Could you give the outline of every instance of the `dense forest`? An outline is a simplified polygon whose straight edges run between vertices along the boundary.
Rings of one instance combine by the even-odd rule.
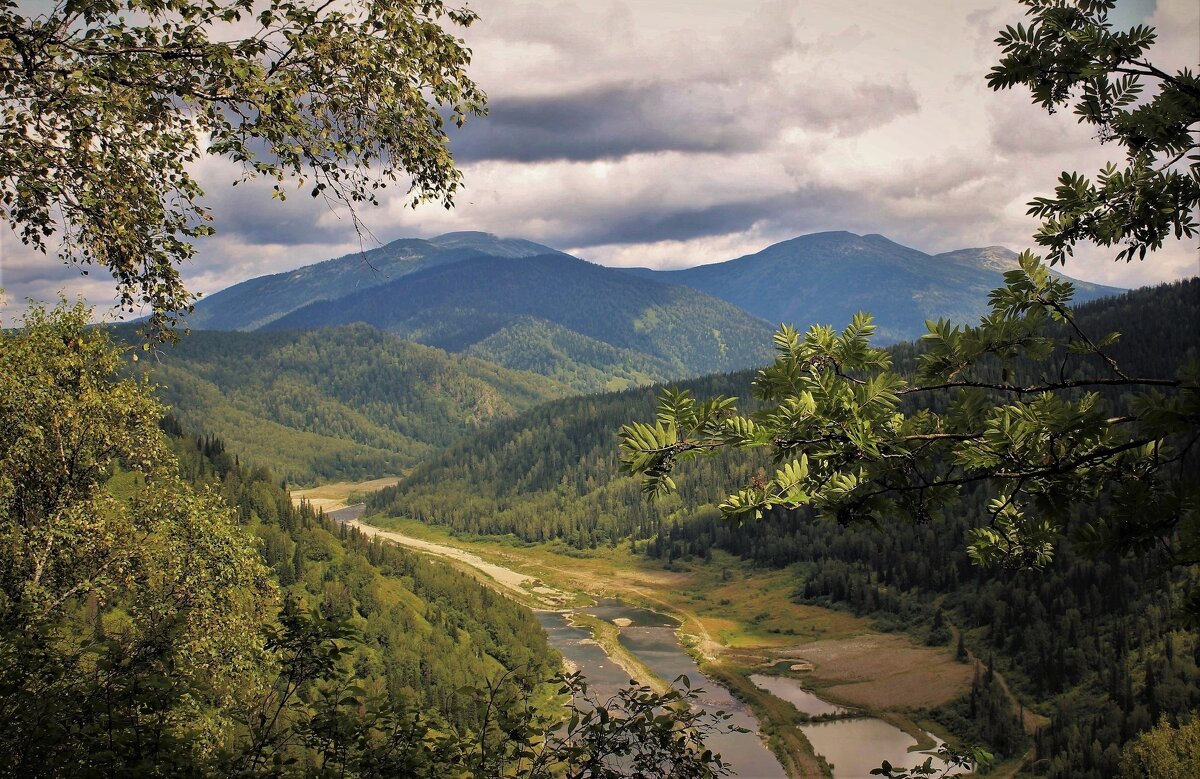
[[[264,467],[248,468],[215,436],[192,437],[154,400],[149,383],[118,375],[129,354],[116,349],[104,330],[87,327],[90,311],[64,307],[51,311],[34,308],[21,329],[0,333],[0,513],[3,517],[0,590],[0,774],[11,776],[397,775],[437,776],[472,750],[503,759],[512,739],[485,717],[490,700],[499,696],[523,713],[530,727],[562,705],[545,686],[560,666],[533,614],[456,570],[350,532],[305,506],[295,507],[281,481]]]
[[[548,679],[557,671],[558,655],[547,645],[544,633],[530,611],[479,584],[474,578],[428,558],[346,528],[303,504],[295,507],[282,483],[263,467],[245,468],[217,436],[190,437],[172,416],[164,420],[185,480],[201,489],[211,485],[236,512],[240,523],[257,536],[262,559],[279,583],[284,600],[302,611],[317,610],[323,618],[347,624],[358,637],[347,656],[358,686],[380,691],[391,704],[406,710],[431,712],[463,728],[472,724],[476,682],[516,671],[531,679]]]
[[[451,356],[439,350],[405,341],[362,324],[322,331],[254,333],[199,331],[137,363],[160,387],[159,395],[186,426],[221,436],[240,455],[269,468],[294,483],[398,473],[440,445],[548,399],[571,395],[571,388],[533,373],[507,370],[482,360]],[[117,335],[132,343],[139,339],[131,327],[116,328]]]
[[[761,522],[734,527],[713,506],[735,485],[752,476],[757,465],[723,455],[700,461],[679,472],[680,494],[648,503],[634,479],[616,476],[615,430],[624,422],[653,415],[654,391],[642,389],[548,404],[453,445],[396,486],[373,495],[370,508],[447,525],[463,533],[511,534],[528,541],[560,540],[579,547],[624,543],[671,566],[720,548],[768,566],[795,566],[797,600],[869,613],[885,628],[912,630],[943,644],[951,640],[947,622],[962,630],[964,647],[1002,672],[1025,702],[1050,719],[1037,733],[1035,772],[1058,777],[1114,776],[1121,745],[1165,716],[1181,721],[1200,705],[1200,642],[1185,627],[1180,606],[1199,591],[1200,577],[1194,568],[1168,576],[1153,553],[1136,559],[1083,556],[1064,542],[1045,571],[1016,573],[973,566],[965,551],[965,533],[986,515],[981,494],[968,491],[953,509],[934,522],[903,527],[842,526],[814,520],[807,512],[773,511]],[[1186,361],[1196,359],[1200,338],[1200,280],[1190,280],[1079,306],[1078,323],[1090,333],[1122,332],[1127,340],[1112,346],[1111,355],[1139,375],[1172,375]],[[978,680],[969,699],[935,715],[1009,755],[1022,753],[1026,739],[990,682],[990,671]],[[700,397],[723,393],[746,396],[751,375],[743,372],[685,383]],[[897,366],[911,364],[920,347],[906,343],[891,349]],[[1117,409],[1126,399],[1111,391],[1105,400]]]
[[[426,268],[384,285],[370,287],[333,300],[316,301],[270,323],[263,329],[322,328],[362,321],[382,330],[452,352],[461,352],[528,318],[551,322],[593,341],[647,356],[673,378],[753,366],[767,359],[770,324],[731,304],[688,287],[652,281],[563,254],[513,258],[482,255],[454,263]],[[612,354],[594,355],[591,348],[581,348],[568,355],[572,361],[584,362],[595,356],[601,359],[590,367],[602,368]],[[507,352],[498,350],[494,356],[503,359]]]
[[[584,393],[617,390],[666,380],[674,374],[671,366],[664,360],[630,349],[616,347],[548,321],[531,317],[522,317],[466,349],[465,353],[515,370],[525,370],[544,375]]]
[[[505,775],[550,779],[564,772],[621,777],[629,760],[644,761],[652,776],[703,775],[722,764],[702,743],[721,718],[688,708],[689,690],[654,691],[632,685],[605,702],[587,696],[584,679],[564,672],[534,614],[466,574],[355,532],[291,500],[284,483],[264,467],[248,467],[215,435],[193,436],[155,400],[150,382],[120,375],[131,352],[114,347],[106,329],[89,327],[90,311],[82,305],[31,309],[22,328],[0,332],[0,517],[0,710],[0,776],[203,776],[490,777]]]
[[[461,745],[429,739],[438,729],[479,744],[504,745],[507,733],[483,734],[489,682],[506,698],[549,707],[554,703],[542,684],[556,674],[559,660],[531,612],[483,587],[469,575],[342,528],[306,506],[294,507],[282,485],[264,468],[242,468],[218,438],[187,436],[171,417],[164,421],[182,476],[198,490],[215,492],[231,507],[243,531],[253,534],[263,564],[268,566],[281,608],[266,627],[252,684],[204,707],[171,668],[168,650],[121,659],[118,639],[92,647],[101,664],[95,677],[76,680],[61,697],[52,693],[67,680],[39,684],[44,696],[33,706],[14,685],[13,669],[6,662],[0,692],[13,706],[0,719],[5,724],[0,775],[17,777],[75,775],[87,776],[322,775],[404,775],[436,777],[461,756]],[[122,631],[119,602],[94,614],[96,636]],[[132,473],[117,472],[110,487],[116,495],[135,494],[138,480]],[[229,659],[218,659],[211,672],[224,676]]]

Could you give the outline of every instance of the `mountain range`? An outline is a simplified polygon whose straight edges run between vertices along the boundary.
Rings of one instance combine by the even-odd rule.
[[[832,231],[801,236],[735,259],[678,270],[602,267],[531,241],[458,231],[428,239],[401,239],[376,249],[246,281],[202,299],[188,320],[192,328],[225,330],[310,329],[362,322],[411,340],[553,377],[585,392],[756,366],[768,358],[769,331],[778,323],[843,325],[859,310],[876,316],[878,344],[887,344],[921,337],[926,319],[973,320],[986,311],[989,292],[1003,283],[1003,272],[1016,268],[1016,253],[1002,247],[969,248],[933,255],[893,242],[884,236]],[[1077,303],[1118,294],[1120,289],[1076,281]]]
[[[534,242],[469,232],[423,239],[402,239],[373,250],[246,281],[199,301],[188,322],[193,332],[151,368],[165,398],[186,425],[222,435],[238,452],[300,481],[402,472],[428,451],[551,398],[627,388],[758,367],[769,362],[772,327],[779,322],[846,324],[855,311],[870,310],[877,317],[880,344],[911,339],[923,333],[925,318],[973,319],[986,310],[988,292],[1001,284],[1017,255],[997,247],[928,255],[878,236],[836,232],[803,236],[738,259],[676,271],[602,267]],[[1078,300],[1090,300],[1119,290],[1079,282]]]
[[[1003,273],[1017,268],[1017,253],[1003,247],[970,248],[932,255],[896,243],[879,234],[859,235],[847,232],[825,232],[795,238],[736,259],[679,270],[629,269],[641,277],[682,285],[714,295],[772,323],[792,323],[803,329],[810,323],[830,324],[841,329],[858,310],[873,313],[878,329],[874,340],[882,345],[918,338],[926,332],[924,321],[942,318],[972,323],[987,309],[988,293],[1003,283]],[[1118,294],[1123,290],[1073,279],[1077,303]]]

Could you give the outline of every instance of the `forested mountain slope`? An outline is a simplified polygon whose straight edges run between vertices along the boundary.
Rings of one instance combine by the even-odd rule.
[[[363,322],[411,340],[554,378],[584,393],[757,366],[769,359],[764,336],[769,326],[780,323],[840,325],[861,309],[876,315],[880,344],[919,337],[926,319],[972,320],[987,308],[987,294],[1002,283],[1002,273],[1015,267],[1015,253],[1000,247],[964,249],[933,256],[895,243],[882,236],[834,232],[801,236],[738,259],[676,271],[604,268],[529,241],[464,231],[427,239],[401,239],[382,247],[281,273],[249,280],[202,299],[187,320],[190,327],[215,330],[309,329]],[[1078,282],[1078,302],[1118,293],[1117,289]]]
[[[431,239],[400,239],[374,249],[350,254],[286,272],[253,278],[201,299],[186,320],[191,328],[214,330],[254,330],[314,301],[334,299],[361,289],[388,283],[415,271],[478,256],[519,257],[553,253],[551,248],[519,239],[502,239],[486,233],[460,232],[442,235]]]
[[[349,680],[363,700],[372,699],[363,726],[386,705],[402,718],[419,712],[431,726],[437,723],[467,731],[480,728],[482,710],[477,684],[493,679],[510,694],[525,695],[519,686],[527,680],[549,679],[557,672],[560,660],[531,611],[483,586],[472,577],[446,565],[345,528],[304,506],[297,508],[269,470],[244,468],[218,437],[190,438],[172,417],[165,421],[184,477],[194,485],[218,490],[246,527],[260,540],[260,554],[277,579],[283,600],[299,613],[313,612],[319,619],[344,624],[354,631],[342,640],[348,650],[337,666],[353,670]],[[320,758],[319,752],[299,741],[281,754],[305,762]],[[355,730],[347,710],[340,725],[346,738]],[[337,696],[355,694],[333,685],[328,693]],[[317,687],[306,694],[318,701],[324,692]],[[420,766],[431,775],[438,775],[437,767]],[[284,673],[297,673],[301,669],[285,668]]]
[[[673,373],[666,361],[634,350],[616,347],[545,320],[531,317],[519,319],[466,349],[464,353],[516,370],[526,370],[547,376],[581,391],[619,390],[631,386],[645,385],[668,378]]]
[[[472,357],[455,356],[389,335],[362,324],[315,332],[194,332],[152,358],[138,362],[161,388],[160,395],[185,425],[224,437],[232,449],[253,463],[269,466],[292,481],[387,475],[400,472],[427,451],[547,400],[571,394],[569,387],[533,373],[511,371]],[[117,331],[133,339],[128,328]]]
[[[480,776],[498,776],[542,719],[557,717],[563,708],[554,683],[562,663],[530,611],[449,566],[351,532],[305,506],[295,507],[275,473],[246,465],[215,436],[191,437],[152,396],[150,386],[119,374],[127,356],[81,305],[31,310],[21,328],[0,332],[0,515],[4,538],[0,604],[0,776],[27,779],[46,777],[402,777],[440,779],[476,768]]]
[[[611,378],[626,376],[640,378],[652,369],[654,378],[677,378],[758,365],[768,360],[769,325],[735,306],[689,288],[650,281],[558,253],[516,258],[481,256],[416,272],[395,281],[332,300],[310,304],[267,325],[266,329],[320,328],[361,321],[391,333],[454,352],[467,350],[517,367],[527,365],[551,375],[570,375],[575,362]],[[560,334],[552,340],[562,359],[524,359],[512,343],[532,336],[529,324]]]
[[[548,403],[454,444],[423,462],[405,481],[375,498],[378,508],[395,498],[392,508],[473,532],[515,533],[534,541],[560,537],[585,546],[595,534],[599,539],[621,538],[632,532],[649,536],[657,533],[658,523],[678,507],[675,497],[650,505],[641,500],[635,480],[617,476],[616,431],[625,422],[653,417],[657,389],[649,387]],[[1125,337],[1111,348],[1115,358],[1148,375],[1171,374],[1200,348],[1200,323],[1194,313],[1200,305],[1200,281],[1194,280],[1144,289],[1077,307],[1080,326],[1095,333],[1122,332]],[[734,483],[728,471],[710,474],[709,469],[724,469],[722,457],[691,465],[678,474],[682,490],[698,503],[719,501]],[[691,389],[700,397],[721,393],[748,398],[753,370],[680,382],[673,386]],[[545,513],[532,509],[531,502],[551,493],[569,502],[551,518],[531,519]],[[912,365],[919,345],[904,343],[890,347],[898,368]],[[530,529],[524,529],[525,506],[529,508]]]
[[[946,517],[925,525],[844,528],[815,520],[806,512],[773,512],[762,522],[734,528],[712,506],[754,474],[755,464],[720,456],[692,464],[676,473],[680,494],[650,504],[634,479],[617,476],[616,430],[622,423],[654,415],[655,392],[640,390],[550,403],[454,445],[417,468],[407,479],[371,498],[372,510],[413,516],[469,533],[511,533],[530,541],[561,539],[579,547],[624,543],[671,564],[721,548],[769,566],[795,566],[798,599],[873,614],[882,624],[930,632],[931,640],[948,641],[949,631],[934,629],[938,615],[963,628],[967,646],[981,657],[991,657],[1024,699],[1052,720],[1036,739],[1040,770],[1055,777],[1106,777],[1115,775],[1120,745],[1164,715],[1179,716],[1200,707],[1200,640],[1182,629],[1178,606],[1200,583],[1195,566],[1166,581],[1155,555],[1136,560],[1086,558],[1061,544],[1052,565],[1042,572],[994,571],[973,566],[965,553],[965,531],[987,520],[981,495],[969,491]],[[1194,279],[1082,305],[1077,311],[1080,327],[1095,334],[1120,331],[1125,337],[1109,350],[1126,369],[1147,376],[1172,375],[1181,365],[1200,356],[1200,280]],[[968,700],[934,715],[1010,756],[1026,750],[1025,738],[984,678]],[[748,396],[750,371],[684,383],[700,397],[721,393]],[[912,365],[918,347],[905,343],[892,348],[897,367]],[[1124,398],[1116,391],[1103,393],[1110,408],[1119,409]]]
[[[989,292],[1003,283],[1002,272],[1016,268],[1016,254],[1001,247],[958,250],[933,256],[896,243],[879,234],[861,236],[847,232],[828,232],[802,236],[767,247],[759,252],[729,261],[670,271],[634,270],[638,275],[693,287],[728,301],[775,324],[791,322],[803,330],[812,322],[842,327],[858,311],[872,312],[878,325],[877,342],[885,344],[916,338],[924,333],[923,320],[943,318],[972,322],[987,309]],[[1077,281],[1077,303],[1118,293],[1119,289]]]

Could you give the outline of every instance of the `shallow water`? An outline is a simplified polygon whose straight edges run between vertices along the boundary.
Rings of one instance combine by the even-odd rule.
[[[679,624],[676,620],[649,610],[628,606],[617,601],[603,601],[584,612],[612,621],[617,619],[630,620],[630,624],[620,629],[620,642],[661,678],[671,682],[681,675],[686,675],[693,687],[705,690],[698,699],[699,706],[710,712],[723,711],[733,715],[728,724],[748,729],[746,733],[715,734],[706,739],[706,745],[729,763],[736,776],[752,779],[784,779],[786,775],[777,760],[758,736],[758,722],[746,706],[732,697],[727,689],[703,676],[695,663],[682,647],[674,630]]]
[[[753,674],[749,678],[756,686],[793,705],[800,712],[814,717],[818,716],[848,713],[848,709],[826,701],[803,688],[798,680],[788,677]]]
[[[779,764],[758,736],[758,723],[752,713],[725,688],[703,676],[691,656],[682,648],[675,630],[679,623],[670,617],[613,600],[603,600],[581,611],[609,621],[621,620],[620,643],[662,678],[671,681],[684,674],[694,687],[704,688],[697,702],[709,712],[723,711],[734,715],[729,723],[749,730],[745,733],[711,735],[706,744],[725,758],[738,776],[747,779],[775,779],[786,776]],[[926,753],[907,751],[917,740],[881,719],[857,718],[800,726],[814,748],[834,766],[834,779],[869,779],[870,771],[886,760],[897,766],[913,766],[925,761]],[[592,679],[595,666],[601,674],[594,683],[595,689],[615,690],[627,682],[624,673],[594,644],[587,642],[588,631],[567,626],[564,631],[551,635],[552,645],[571,637],[585,640],[584,644],[559,649]],[[803,689],[797,679],[754,674],[752,682],[812,715],[846,712],[844,708],[828,702]],[[564,615],[540,615],[544,625],[546,616],[557,616],[566,626]]]
[[[929,756],[923,752],[907,752],[917,742],[913,737],[884,721],[876,718],[857,718],[799,726],[813,746],[814,750],[832,764],[834,779],[869,779],[871,770],[879,767],[884,760],[890,761],[894,766],[911,767],[922,763]],[[942,764],[935,758],[934,767]]]
[[[800,726],[816,752],[834,766],[834,779],[855,779],[870,777],[870,772],[887,760],[895,766],[912,767],[923,762],[928,755],[923,752],[907,752],[918,743],[913,737],[883,720],[875,718],[852,718]],[[804,688],[796,678],[756,674],[749,677],[758,687],[794,705],[800,712],[813,716],[847,713],[851,710],[826,701]],[[941,766],[942,762],[935,759],[934,766]]]
[[[664,627],[675,628],[679,627],[679,621],[669,616],[647,609],[628,605],[618,600],[612,599],[599,599],[596,605],[579,610],[585,613],[610,622],[620,619],[629,621],[630,626],[647,627]]]
[[[571,664],[584,673],[588,686],[588,697],[598,701],[606,701],[614,696],[618,690],[628,685],[630,680],[624,670],[615,662],[610,659],[599,645],[595,643],[588,629],[571,626],[568,622],[566,614],[559,612],[535,612],[536,617],[548,636],[550,644],[560,652]]]

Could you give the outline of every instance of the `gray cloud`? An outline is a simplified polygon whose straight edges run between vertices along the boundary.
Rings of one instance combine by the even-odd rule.
[[[1032,105],[999,100],[988,112],[992,120],[989,129],[989,140],[994,149],[1004,155],[1029,156],[1066,153],[1085,145],[1089,142],[1089,132],[1086,127],[1070,121],[1063,121],[1063,116],[1052,116]]]
[[[272,181],[261,179],[232,184],[239,179],[230,165],[216,162],[203,170],[200,175],[206,194],[205,204],[211,209],[218,235],[237,238],[248,245],[267,243],[289,245],[315,243],[336,243],[347,239],[354,230],[351,221],[337,219],[325,198],[312,198],[309,188],[290,188],[286,202],[272,198]]]
[[[768,110],[765,122],[763,107],[780,92],[762,85],[718,81],[612,84],[560,96],[493,98],[488,117],[472,121],[451,134],[451,150],[462,163],[490,160],[525,162],[553,160],[585,161],[619,159],[632,154],[668,151],[714,153],[738,153],[761,150],[777,142],[782,132],[795,128],[852,137],[918,110],[919,98],[908,83],[839,83],[814,80],[808,83],[789,85],[786,100]]]
[[[457,159],[465,163],[487,159],[525,162],[544,160],[600,160],[621,158],[630,154],[663,151],[720,152],[746,151],[760,148],[770,140],[770,135],[747,132],[747,119],[730,88],[711,85],[650,84],[638,86],[609,86],[563,96],[499,99],[492,103],[488,117],[470,122],[452,135],[451,149]]]
[[[884,125],[899,117],[915,113],[921,106],[916,92],[908,83],[894,84],[865,82],[845,85],[820,83],[808,83],[794,90],[789,99],[796,104],[798,113],[795,124],[809,130],[830,131],[841,136],[853,136]]]
[[[463,168],[466,183],[452,212],[433,206],[408,209],[400,191],[385,192],[382,208],[358,212],[381,241],[476,228],[568,248],[598,262],[679,266],[727,259],[803,233],[839,229],[884,235],[931,253],[977,244],[1027,247],[1036,224],[1024,212],[1028,199],[1051,190],[1060,170],[1094,171],[1111,155],[1068,115],[1045,116],[1021,90],[993,94],[982,79],[996,59],[995,29],[1020,18],[1020,8],[998,6],[991,0],[885,0],[730,3],[725,0],[590,0],[586,3],[475,0],[485,18],[462,35],[476,52],[471,71],[490,95],[492,114],[452,133],[452,149]],[[353,225],[302,190],[290,189],[287,203],[273,201],[265,181],[230,187],[240,171],[228,163],[207,158],[196,167],[215,217],[217,236],[197,242],[198,257],[181,269],[190,289],[208,293],[253,276],[282,271],[359,249]],[[103,269],[84,277],[51,257],[32,256],[10,235],[0,237],[0,280],[12,302],[30,294],[53,297],[56,288],[84,292],[102,307],[113,297]],[[1161,252],[1154,262],[1126,266],[1080,256],[1069,271],[1097,281],[1138,283],[1195,272],[1195,245]],[[1195,65],[1195,0],[1159,0],[1156,15],[1164,61]]]
[[[52,255],[42,255],[29,251],[28,256],[19,261],[6,258],[0,262],[0,286],[7,288],[14,289],[29,285],[62,282],[72,279],[83,274],[79,267],[62,262]],[[97,271],[92,268],[92,274]]]
[[[562,245],[585,246],[603,244],[631,244],[669,240],[680,241],[744,231],[776,209],[770,201],[778,198],[765,199],[731,202],[696,208],[644,208],[629,209],[623,213],[607,215],[602,221],[591,223],[581,222],[575,230],[564,231],[560,239]]]
[[[738,235],[756,228],[763,233],[779,236],[780,240],[811,231],[824,229],[827,224],[844,224],[856,204],[861,205],[860,194],[833,187],[808,186],[791,191],[695,207],[664,204],[657,207],[644,201],[595,213],[592,218],[569,223],[542,239],[552,241],[555,245],[587,248],[597,246],[633,246],[666,241],[685,242],[706,238]],[[726,259],[720,256],[696,257],[696,262],[710,262]]]

